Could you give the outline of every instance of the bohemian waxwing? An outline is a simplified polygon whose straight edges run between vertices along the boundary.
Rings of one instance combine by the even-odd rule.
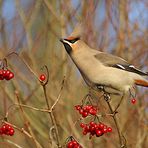
[[[148,73],[143,72],[137,69],[132,65],[128,63],[128,62],[121,58],[104,52],[101,52],[97,50],[91,48],[78,37],[68,37],[70,38],[60,40],[63,44],[67,52],[79,70],[85,81],[88,86],[94,89],[100,88],[101,86],[113,89],[123,93],[127,92],[135,84],[141,86],[148,87],[148,81],[142,77],[144,76],[148,76]]]

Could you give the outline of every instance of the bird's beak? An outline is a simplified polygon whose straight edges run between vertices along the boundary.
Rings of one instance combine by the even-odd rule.
[[[64,38],[63,40],[61,37],[60,42],[64,43]]]

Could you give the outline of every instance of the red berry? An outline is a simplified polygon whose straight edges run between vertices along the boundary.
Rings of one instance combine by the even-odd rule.
[[[101,130],[96,130],[96,134],[97,136],[101,136],[103,134]]]
[[[79,112],[81,114],[83,114],[83,109],[80,109]]]
[[[13,78],[14,76],[14,74],[13,73],[9,71],[7,74],[6,73],[4,78],[7,80],[9,80]]]
[[[0,135],[4,134],[3,133],[3,131],[1,127],[0,129]]]
[[[90,129],[91,132],[94,132],[96,128],[93,126],[91,126]]]
[[[44,81],[46,78],[47,77],[43,74],[41,74],[39,79],[41,80],[39,81]]]
[[[92,120],[89,124],[91,125],[89,126],[95,126],[95,124]]]
[[[0,69],[0,80],[3,80],[4,78],[4,73],[3,75],[4,70],[2,69]]]
[[[83,119],[84,118],[88,116],[88,112],[84,111],[82,114]]]
[[[4,78],[6,74],[6,70],[3,70],[3,76]]]
[[[13,128],[9,130],[9,135],[12,136],[13,136],[15,131],[14,130]]]
[[[2,132],[5,133],[6,133],[7,127],[6,129],[6,124],[4,124],[1,128]]]
[[[89,110],[89,113],[92,115],[96,115],[97,114],[97,110],[94,108],[93,108]]]
[[[3,69],[0,69],[0,76],[4,75],[3,74]]]
[[[108,129],[107,128],[103,128],[102,132],[103,130],[103,133],[107,133],[108,131]]]
[[[2,76],[0,76],[0,80],[4,80],[4,77]]]
[[[88,133],[85,129],[83,132],[83,135],[86,135]]]
[[[90,109],[89,105],[86,105],[85,107],[88,112]]]
[[[89,132],[90,130],[90,129],[89,125],[86,125],[84,129]]]
[[[11,125],[7,124],[5,125],[7,130],[9,130],[13,129]]]
[[[73,142],[71,141],[67,144],[67,148],[73,148]]]
[[[83,148],[78,144],[77,144],[72,148]]]
[[[72,144],[74,145],[72,146],[77,145],[77,141],[74,140],[70,142],[74,143]]]
[[[84,128],[86,126],[83,122],[82,124],[81,122],[80,127]]]
[[[81,106],[79,105],[77,105],[75,106],[76,110],[80,110],[81,108]]]
[[[108,127],[107,130],[108,132],[112,132],[112,128],[110,127]]]
[[[91,105],[87,105],[87,109],[89,110],[94,107]]]
[[[131,101],[132,104],[135,104],[136,103],[136,99],[134,97]]]
[[[87,109],[85,105],[83,108],[83,111],[87,112]]]
[[[103,123],[99,123],[101,124],[98,124],[99,129],[103,129],[104,128],[104,124]]]
[[[10,76],[8,75],[12,72],[10,70],[6,70],[4,74],[3,74],[5,78],[8,77]]]

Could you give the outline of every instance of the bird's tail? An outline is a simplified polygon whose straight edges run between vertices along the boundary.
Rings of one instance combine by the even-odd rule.
[[[141,80],[137,79],[136,81],[135,79],[135,84],[140,86],[147,87],[148,87],[148,81],[143,79],[144,80]]]

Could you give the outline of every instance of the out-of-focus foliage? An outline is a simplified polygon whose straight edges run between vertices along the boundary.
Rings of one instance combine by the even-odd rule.
[[[96,49],[114,54],[122,57],[141,69],[148,71],[148,0],[124,0],[120,1],[116,0],[0,0],[0,59],[2,59],[12,52],[17,52],[22,59],[26,62],[38,76],[42,72],[41,67],[46,64],[49,69],[49,81],[47,90],[50,106],[56,99],[60,89],[62,80],[64,75],[66,76],[66,83],[60,100],[54,111],[60,134],[60,143],[64,144],[66,138],[71,134],[75,136],[84,147],[89,148],[95,148],[99,147],[104,148],[108,147],[113,148],[118,146],[118,138],[116,128],[111,135],[90,139],[86,136],[82,136],[82,132],[78,125],[73,126],[73,123],[79,118],[74,109],[74,105],[78,104],[88,90],[74,64],[72,63],[59,40],[59,38],[68,36],[78,23],[85,22],[84,28],[85,32],[82,37],[87,44]],[[17,55],[12,55],[7,58],[9,67],[15,74],[15,78],[10,82],[0,81],[0,118],[3,118],[9,106],[17,101],[15,94],[16,90],[21,98],[21,103],[33,106],[39,108],[46,108],[43,92],[41,86],[22,60]],[[120,127],[122,132],[126,138],[128,147],[139,148],[145,148],[148,144],[148,115],[147,111],[148,97],[148,90],[142,88],[137,90],[137,105],[132,105],[129,99],[125,100],[121,106],[118,115],[120,122]],[[34,111],[25,108],[25,113],[34,134],[36,138],[43,147],[50,147],[48,138],[50,125],[48,114]],[[18,131],[16,131],[15,136],[7,138],[22,147],[33,147],[33,141]],[[18,108],[13,108],[10,112],[8,118],[10,122],[20,127],[25,127],[24,121]],[[0,148],[4,142],[6,147],[13,147],[13,144],[5,140],[0,137]],[[115,127],[111,119],[109,117],[103,121]],[[111,103],[117,102],[116,98]],[[103,105],[105,109],[107,107]]]

